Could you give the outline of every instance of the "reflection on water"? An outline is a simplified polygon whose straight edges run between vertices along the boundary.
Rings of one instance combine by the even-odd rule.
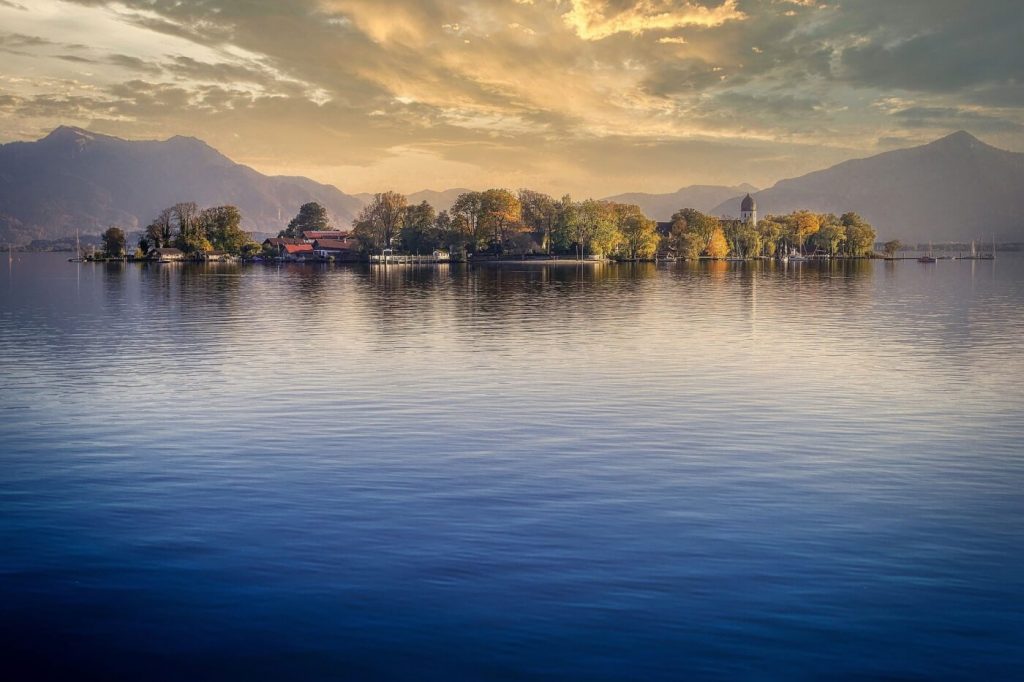
[[[58,256],[25,255],[0,282],[0,543],[0,636],[16,676],[172,679],[599,679],[1022,678],[1023,499],[1024,378],[1024,263],[1011,257],[993,262],[678,263],[387,267],[70,264]]]

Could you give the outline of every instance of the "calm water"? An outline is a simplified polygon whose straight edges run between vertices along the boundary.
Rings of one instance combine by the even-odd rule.
[[[359,680],[1024,679],[1024,259],[1008,256],[995,262],[859,263],[847,266],[769,265],[417,268],[75,265],[64,255],[23,255],[0,273],[0,631],[5,679],[354,679]]]

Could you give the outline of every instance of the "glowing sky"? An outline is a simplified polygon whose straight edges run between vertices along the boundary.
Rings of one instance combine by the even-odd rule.
[[[34,139],[63,123],[130,138],[162,138],[177,134],[198,136],[226,154],[263,172],[307,175],[351,192],[502,185],[597,196],[623,191],[669,191],[693,183],[763,185],[842,160],[927,141],[961,128],[1003,148],[1024,151],[1024,7],[1020,0],[384,0],[67,0],[0,0],[0,140]]]

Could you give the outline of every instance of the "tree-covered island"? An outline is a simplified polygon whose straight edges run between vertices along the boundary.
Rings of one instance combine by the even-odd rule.
[[[163,210],[146,226],[133,253],[129,255],[124,231],[114,225],[103,236],[103,257],[163,260],[213,260],[235,257],[252,260],[347,261],[367,260],[381,253],[414,256],[445,254],[445,259],[495,261],[524,258],[622,261],[773,258],[788,254],[840,258],[872,257],[877,232],[856,213],[819,214],[804,210],[757,219],[756,210],[744,210],[740,219],[718,218],[684,207],[662,224],[647,217],[638,205],[591,199],[577,201],[568,195],[557,198],[532,190],[491,189],[462,193],[449,209],[439,211],[427,202],[410,204],[405,195],[389,191],[373,195],[349,226],[332,226],[326,208],[314,202],[303,204],[294,218],[276,236],[257,244],[242,227],[243,217],[234,205],[201,209],[193,202],[182,202]],[[896,240],[886,243],[886,253],[892,255],[900,246]],[[753,208],[752,198],[744,199],[743,209]]]

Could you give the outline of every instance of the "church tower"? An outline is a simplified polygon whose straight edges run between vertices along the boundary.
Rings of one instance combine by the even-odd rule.
[[[758,219],[757,216],[757,211],[756,202],[750,194],[748,193],[741,202],[741,221],[756,225]]]

